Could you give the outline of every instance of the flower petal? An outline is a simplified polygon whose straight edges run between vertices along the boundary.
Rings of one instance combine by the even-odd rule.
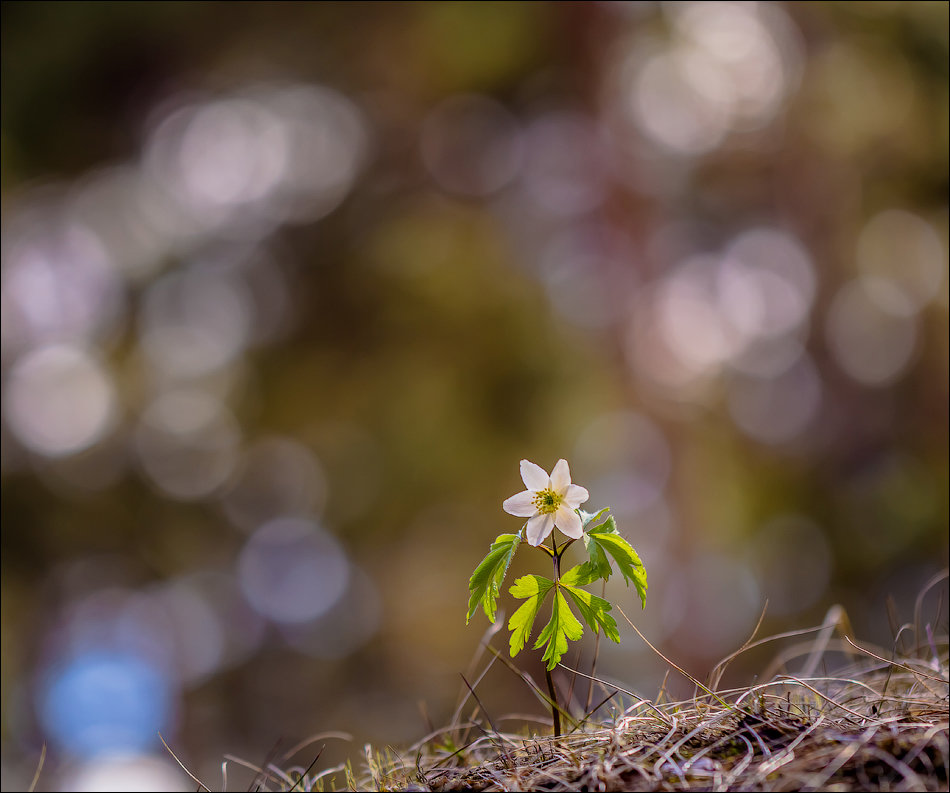
[[[546,489],[550,484],[550,480],[546,471],[536,464],[525,459],[520,461],[520,469],[522,478],[526,487],[530,490],[536,491]]]
[[[552,514],[543,514],[539,513],[527,521],[526,538],[529,544],[533,546],[538,546],[550,535],[554,527],[554,520]]]
[[[586,502],[589,498],[589,493],[586,488],[575,484],[568,485],[566,494],[564,496],[564,500],[572,509],[576,509],[580,505]]]
[[[520,517],[530,517],[537,512],[537,508],[534,502],[534,491],[527,490],[519,493],[507,499],[503,503],[503,507],[504,511],[512,515]]]
[[[559,459],[551,474],[551,486],[558,494],[563,494],[570,485],[571,481],[569,466],[565,459]]]
[[[558,509],[554,515],[554,522],[560,531],[568,537],[575,539],[581,538],[583,534],[582,523],[577,513],[562,504]]]

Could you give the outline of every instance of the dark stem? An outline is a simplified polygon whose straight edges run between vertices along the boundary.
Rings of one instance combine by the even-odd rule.
[[[550,697],[552,701],[551,709],[552,713],[554,737],[561,737],[561,729],[560,714],[558,704],[556,691],[550,670],[545,667],[546,680]]]
[[[554,737],[560,737],[561,733],[560,710],[556,690],[551,673],[546,664],[545,669],[546,680],[552,704],[551,706]],[[552,554],[554,569],[554,574],[555,588],[557,588],[560,576],[560,554],[558,551],[556,539],[552,530],[551,536]]]

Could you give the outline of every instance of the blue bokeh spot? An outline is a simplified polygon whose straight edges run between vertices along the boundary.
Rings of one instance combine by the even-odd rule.
[[[40,717],[47,734],[64,750],[84,756],[106,753],[142,751],[153,747],[158,741],[157,732],[167,730],[171,709],[171,687],[165,676],[146,659],[126,652],[101,650],[81,653],[69,659],[49,675],[38,694]]]

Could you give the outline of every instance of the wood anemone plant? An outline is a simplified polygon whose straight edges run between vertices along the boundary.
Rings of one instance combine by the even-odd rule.
[[[530,638],[536,617],[549,594],[553,594],[550,619],[540,632],[533,646],[537,649],[544,647],[542,659],[546,664],[545,672],[555,738],[561,735],[561,708],[551,673],[568,649],[568,640],[575,641],[583,636],[584,626],[571,609],[572,602],[588,627],[599,637],[600,632],[619,644],[618,624],[610,613],[613,604],[583,588],[599,580],[606,582],[612,573],[611,558],[627,583],[633,583],[645,608],[647,584],[646,571],[637,553],[619,533],[608,507],[592,514],[580,510],[578,506],[588,500],[588,490],[572,483],[567,461],[561,458],[549,475],[539,466],[527,460],[521,460],[521,472],[526,490],[506,500],[503,505],[505,512],[528,519],[519,534],[500,534],[470,578],[467,624],[481,605],[489,620],[494,622],[500,589],[512,559],[523,540],[547,554],[553,562],[553,578],[530,574],[517,579],[509,591],[515,597],[525,601],[511,616],[507,625],[511,632],[509,651],[512,659],[524,648]],[[561,562],[566,550],[582,538],[589,559],[563,572]],[[566,541],[558,545],[555,528],[566,536]],[[550,536],[550,547],[542,544]]]

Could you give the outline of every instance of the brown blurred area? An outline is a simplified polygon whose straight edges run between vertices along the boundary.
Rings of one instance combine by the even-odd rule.
[[[2,3],[2,344],[2,788],[25,789],[48,742],[42,789],[193,789],[158,742],[157,733],[213,788],[225,753],[261,764],[317,732],[346,731],[353,740],[327,738],[321,767],[361,758],[363,744],[406,746],[449,720],[487,624],[481,614],[466,629],[467,578],[496,535],[519,529],[500,503],[521,488],[517,461],[527,457],[548,470],[563,456],[596,510],[609,505],[650,575],[647,608],[613,579],[606,592],[662,650],[700,678],[748,637],[768,599],[762,634],[812,626],[840,602],[859,636],[887,647],[926,582],[948,564],[948,13],[946,2]],[[621,645],[600,647],[598,672],[649,698],[658,690],[666,668],[621,620]],[[543,711],[521,680],[497,663],[477,689],[492,718]],[[934,633],[947,631],[946,580],[920,606]],[[542,571],[544,557],[523,548],[509,576]],[[736,681],[761,670],[769,648],[730,667]],[[564,661],[589,669],[594,644],[588,635]],[[538,677],[539,653],[524,652],[516,662]]]

